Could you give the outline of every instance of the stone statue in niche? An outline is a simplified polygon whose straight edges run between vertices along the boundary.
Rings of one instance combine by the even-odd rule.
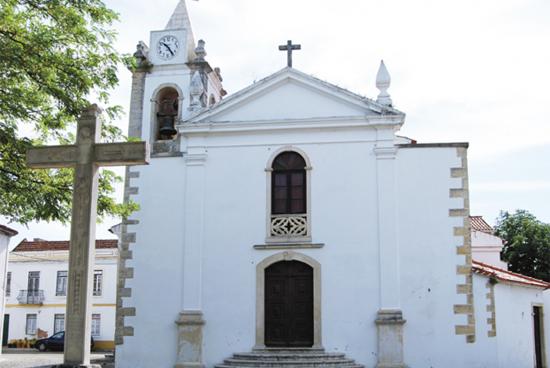
[[[179,98],[178,93],[174,90],[169,88],[160,92],[157,104],[158,139],[163,140],[172,139],[176,132],[175,127],[175,123],[178,113]]]

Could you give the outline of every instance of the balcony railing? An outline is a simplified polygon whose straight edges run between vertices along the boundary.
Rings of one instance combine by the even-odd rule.
[[[17,300],[18,300],[20,304],[26,304],[39,305],[43,304],[44,300],[44,294],[43,290],[20,290],[18,297],[17,295]]]
[[[282,215],[271,215],[271,222],[270,235],[273,237],[280,237],[291,238],[308,237],[308,218],[307,214],[286,214]]]

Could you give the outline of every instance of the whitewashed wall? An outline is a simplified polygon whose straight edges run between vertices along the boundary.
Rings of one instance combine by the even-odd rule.
[[[534,329],[532,312],[533,305],[539,305],[544,303],[543,291],[541,289],[498,283],[495,287],[497,327],[498,359],[499,367],[504,368],[531,368],[535,366]],[[547,304],[543,311],[548,314],[550,305]],[[548,324],[546,324],[546,335],[548,339]]]
[[[187,141],[187,146],[204,145],[207,151],[204,185],[205,196],[204,247],[201,267],[203,312],[206,323],[204,331],[204,358],[209,368],[235,352],[250,350],[255,343],[255,266],[278,250],[254,250],[252,245],[265,243],[266,227],[266,165],[273,152],[288,144],[306,152],[311,162],[311,202],[313,243],[325,243],[324,248],[298,250],[322,263],[322,317],[323,345],[329,351],[342,351],[363,364],[371,366],[376,363],[376,328],[374,322],[378,308],[378,262],[375,158],[373,154],[375,131],[350,129],[345,131],[300,132],[268,134],[219,135]],[[460,202],[449,198],[449,189],[458,185],[457,179],[450,179],[450,168],[460,166],[455,147],[427,149],[404,149],[398,151],[399,239],[401,250],[403,308],[405,319],[405,359],[412,367],[448,363],[451,354],[461,368],[465,363],[477,368],[479,349],[454,334],[454,325],[461,321],[453,313],[453,305],[459,302],[456,292],[456,267],[462,260],[456,254],[457,239],[451,235],[459,220],[448,217],[449,208],[460,208]],[[135,228],[138,235],[129,266],[135,269],[134,279],[127,281],[134,297],[125,300],[125,306],[138,308],[136,317],[126,317],[127,324],[134,327],[135,337],[125,337],[125,343],[117,351],[118,367],[126,367],[126,360],[137,354],[142,367],[155,365],[169,367],[176,354],[176,330],[174,322],[181,310],[181,277],[185,172],[184,158],[154,159],[149,167],[140,168],[140,178],[134,182],[140,189],[136,198],[142,209],[134,216],[141,221]],[[147,354],[141,354],[140,347],[147,341],[149,348]],[[459,346],[455,353],[448,353],[448,346]],[[153,308],[150,300],[163,300]],[[424,349],[427,342],[435,348]],[[430,237],[424,236],[429,227]],[[152,335],[161,337],[151,340]]]
[[[502,239],[496,236],[472,229],[472,253],[475,260],[507,270],[507,262],[501,262],[500,255],[503,245]]]

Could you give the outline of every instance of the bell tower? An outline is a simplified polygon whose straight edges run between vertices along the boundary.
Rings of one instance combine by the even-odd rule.
[[[177,5],[164,29],[150,32],[149,46],[140,40],[135,53],[136,68],[132,70],[133,78],[130,111],[130,123],[129,136],[137,137],[150,142],[152,149],[152,158],[181,156],[181,152],[177,128],[196,113],[219,102],[226,93],[223,88],[220,68],[212,68],[206,60],[205,42],[203,40],[195,41],[185,0],[179,0]]]

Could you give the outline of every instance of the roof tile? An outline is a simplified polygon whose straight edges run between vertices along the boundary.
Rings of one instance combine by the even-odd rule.
[[[486,276],[493,277],[500,281],[522,285],[529,286],[539,287],[545,289],[550,289],[550,283],[545,281],[523,275],[499,268],[492,265],[487,264],[474,260],[472,262],[472,268],[475,273]]]

